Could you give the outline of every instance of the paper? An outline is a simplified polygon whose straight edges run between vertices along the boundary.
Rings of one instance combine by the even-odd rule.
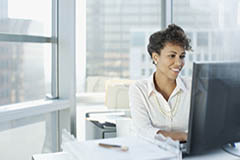
[[[175,141],[169,137],[166,137],[161,134],[156,134],[154,138],[155,138],[155,144],[156,144],[161,147],[165,149],[170,151],[171,152],[177,154],[179,154],[180,150],[180,145],[179,141]]]
[[[176,158],[176,155],[170,152],[164,150],[160,148],[156,145],[140,138],[136,137],[124,137],[120,138],[115,138],[107,139],[95,140],[79,142],[68,142],[67,146],[68,145],[71,145],[74,150],[71,150],[72,154],[79,160],[112,160],[110,159],[119,160],[159,160],[172,158]],[[99,142],[120,145],[128,146],[129,150],[126,152],[124,152],[116,148],[104,148],[99,146],[98,144]],[[64,149],[67,147],[63,145],[63,150],[66,152]]]
[[[115,124],[116,122],[116,120],[121,119],[127,117],[127,115],[126,111],[117,111],[113,112],[109,111],[111,112],[103,112],[95,113],[91,113],[89,118],[86,119],[89,120],[94,120],[99,122],[102,123],[108,122],[113,123]]]

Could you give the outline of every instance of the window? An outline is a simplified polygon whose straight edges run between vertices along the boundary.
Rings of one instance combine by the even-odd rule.
[[[208,41],[209,37],[208,39],[208,33],[206,32],[198,32],[197,35],[197,46],[200,47],[207,47],[208,45]]]
[[[39,1],[23,0],[1,0],[0,3],[1,10],[0,14],[1,24],[0,32],[2,33],[19,34],[30,35],[51,36],[52,32],[51,28],[52,26],[52,1],[46,0]]]
[[[145,62],[145,56],[146,55],[142,54],[142,60],[140,61]]]
[[[61,138],[60,134],[63,129],[70,129],[70,119],[72,119],[71,128],[72,134],[76,133],[74,120],[75,106],[75,15],[75,0],[34,0],[0,0],[0,89],[0,100],[1,104],[0,109],[0,134],[2,147],[0,153],[5,159],[10,159],[14,160],[21,159],[31,159],[32,153],[52,152],[59,151]],[[45,99],[45,94],[51,92],[52,98]],[[27,140],[23,137],[29,137],[30,133],[34,140],[29,139]],[[21,148],[17,145],[12,145],[13,142],[21,145]],[[73,113],[73,117],[69,117],[70,113]],[[30,141],[34,143],[23,143]]]
[[[162,23],[161,22],[162,18],[161,9],[162,2],[157,0],[152,1],[146,0],[137,1],[127,0],[114,1],[106,0],[86,0],[86,28],[87,26],[86,41],[87,45],[86,52],[86,69],[85,84],[89,84],[88,80],[92,77],[123,78],[135,79],[142,78],[146,73],[141,70],[141,66],[145,63],[149,63],[144,65],[147,72],[153,67],[152,61],[146,61],[149,56],[146,49],[147,41],[149,35],[160,28]],[[88,87],[85,87],[85,91],[89,91]],[[84,85],[80,87],[86,86],[90,87],[89,85]],[[104,92],[104,89],[100,91],[98,92]],[[135,73],[131,73],[134,69]],[[104,84],[97,83],[104,86]],[[91,84],[96,86],[97,84]]]
[[[189,60],[190,61],[192,62],[193,60],[193,55],[192,54],[188,54]]]
[[[149,77],[152,73],[153,75],[153,69],[149,69]]]
[[[0,79],[6,79],[0,84],[0,88],[5,90],[5,94],[0,96],[0,105],[3,105],[40,99],[44,99],[47,93],[51,93],[51,71],[52,55],[54,51],[52,48],[54,44],[52,37],[52,1],[46,0],[37,1],[27,0],[0,0],[0,49],[1,47],[0,54]]]
[[[210,55],[208,54],[204,54],[204,61],[208,61]]]
[[[142,76],[146,75],[145,74],[145,69],[142,69],[141,72]]]
[[[173,1],[173,22],[183,27],[192,40],[192,44],[194,52],[193,55],[195,55],[195,59],[199,61],[203,61],[240,60],[239,54],[236,53],[236,51],[240,50],[240,45],[237,43],[240,39],[238,35],[240,34],[240,25],[237,19],[239,16],[239,1],[224,1],[210,0],[212,1],[205,0],[201,1],[185,0],[180,1]],[[191,67],[191,62],[184,67],[189,68],[189,72]],[[190,72],[187,74],[191,76]],[[193,58],[189,58],[190,61]],[[186,55],[189,56],[189,54]]]
[[[145,44],[145,33],[143,32],[132,32],[131,37],[131,46],[135,47],[136,46],[144,46]]]
[[[0,53],[0,63],[2,63],[0,70],[0,77],[6,80],[0,83],[1,89],[6,89],[6,96],[0,96],[0,105],[4,105],[9,104],[45,98],[46,93],[50,93],[50,87],[51,81],[50,77],[51,71],[51,44],[33,43],[29,43],[23,42],[19,43],[13,42],[0,42],[0,46],[4,48],[9,48],[8,52]]]

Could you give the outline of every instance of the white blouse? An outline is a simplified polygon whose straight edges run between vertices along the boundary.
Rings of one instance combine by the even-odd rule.
[[[155,88],[153,77],[153,73],[152,76],[147,79],[143,80],[139,80],[129,87],[129,103],[131,112],[132,120],[132,124],[133,130],[135,135],[146,136],[150,138],[154,138],[158,130],[175,131],[180,131],[187,132],[188,126],[189,112],[190,106],[191,84],[191,78],[185,78],[178,76],[176,80],[176,87],[166,102],[165,98]]]

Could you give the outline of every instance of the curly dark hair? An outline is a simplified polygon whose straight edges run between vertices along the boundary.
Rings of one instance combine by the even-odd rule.
[[[166,29],[156,32],[151,35],[149,39],[149,43],[147,47],[147,49],[151,57],[152,57],[152,53],[155,52],[159,54],[160,56],[161,49],[163,49],[167,43],[170,43],[178,45],[184,48],[184,50],[191,51],[192,51],[192,48],[190,44],[191,41],[187,36],[182,28],[174,24],[170,24]]]

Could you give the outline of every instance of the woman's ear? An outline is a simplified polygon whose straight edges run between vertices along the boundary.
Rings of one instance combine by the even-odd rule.
[[[155,52],[153,52],[152,55],[152,57],[154,64],[158,64],[157,63],[159,57],[159,54]]]

